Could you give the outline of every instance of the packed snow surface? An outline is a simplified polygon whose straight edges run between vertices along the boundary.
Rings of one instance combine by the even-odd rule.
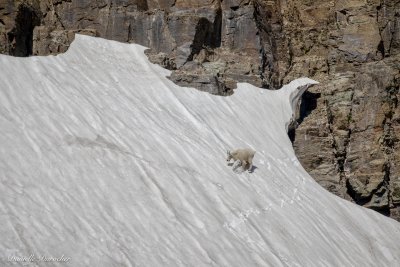
[[[53,263],[33,261],[30,266],[205,266],[400,266],[400,223],[340,199],[324,190],[303,169],[296,157],[286,133],[286,127],[292,115],[292,107],[302,89],[316,82],[306,78],[296,80],[277,91],[264,90],[248,84],[239,84],[233,96],[226,97],[216,96],[190,88],[179,87],[166,78],[170,72],[148,62],[142,46],[77,35],[68,52],[57,56],[18,58],[0,55],[0,213],[0,266],[21,265],[11,257],[44,256],[58,258],[62,256],[70,258],[68,262]],[[254,173],[235,174],[225,161],[226,149],[248,147],[256,150]]]

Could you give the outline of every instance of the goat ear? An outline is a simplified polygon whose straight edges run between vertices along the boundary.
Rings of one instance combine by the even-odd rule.
[[[227,152],[227,155],[230,155],[230,150],[225,151]]]

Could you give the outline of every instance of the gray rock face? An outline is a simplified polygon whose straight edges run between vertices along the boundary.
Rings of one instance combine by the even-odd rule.
[[[248,82],[259,87],[276,88],[295,78],[306,76],[322,82],[304,94],[300,108],[297,130],[290,132],[294,147],[302,164],[320,184],[335,194],[400,220],[400,110],[399,106],[400,62],[400,2],[376,0],[363,1],[359,0],[312,1],[288,0],[110,0],[0,0],[0,52],[18,56],[58,54],[67,50],[76,32],[124,42],[134,42],[151,48],[146,52],[150,60],[172,70],[170,79],[183,86],[191,86],[214,94],[225,95],[232,94],[237,82]]]
[[[267,85],[265,77],[272,75],[264,75],[264,54],[271,51],[266,51],[260,56],[260,51],[265,49],[261,41],[260,28],[255,18],[256,6],[252,1],[181,1],[127,0],[103,0],[91,1],[77,0],[41,1],[37,0],[13,2],[1,0],[0,6],[4,6],[0,14],[3,22],[0,31],[2,38],[0,52],[19,56],[56,54],[67,50],[77,32],[124,42],[133,42],[149,47],[148,55],[150,59],[174,71],[170,78],[181,85],[190,85],[217,94],[232,94],[236,81],[246,81],[258,86]],[[23,32],[33,39],[29,45],[9,34],[16,31]],[[26,18],[20,19],[22,9],[27,9],[35,19]],[[19,30],[18,21],[29,22],[30,28]],[[23,54],[15,52],[15,46],[22,47],[26,50]]]

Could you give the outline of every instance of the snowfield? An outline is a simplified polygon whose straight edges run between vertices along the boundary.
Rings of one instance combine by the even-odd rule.
[[[0,55],[0,266],[228,266],[341,266],[400,266],[400,223],[336,197],[319,186],[302,167],[296,157],[286,133],[296,99],[304,88],[317,83],[307,78],[297,79],[278,91],[263,90],[248,84],[239,84],[233,96],[222,97],[175,85],[165,77],[171,72],[148,62],[142,46],[77,35],[68,52],[57,56],[18,58]],[[235,174],[225,161],[226,149],[249,147],[256,150],[253,173]],[[41,256],[68,259],[64,262],[42,262]],[[17,257],[26,257],[35,256],[31,262],[16,262]]]

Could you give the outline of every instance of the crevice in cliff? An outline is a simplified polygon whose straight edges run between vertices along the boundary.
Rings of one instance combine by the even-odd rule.
[[[293,47],[291,39],[289,39],[288,42],[288,66],[287,70],[284,75],[285,76],[292,71],[294,64],[294,62],[293,57],[294,59],[293,51]]]
[[[136,4],[137,9],[140,11],[148,11],[149,7],[148,6],[147,0],[138,0],[138,2]]]
[[[311,112],[317,108],[317,102],[320,97],[321,97],[321,93],[314,93],[307,91],[302,95],[302,97],[300,107],[300,115],[298,121],[299,124],[302,123],[305,118],[311,114]]]
[[[105,29],[105,30],[107,34],[110,30],[111,16],[111,11],[113,7],[113,2],[111,1],[105,8],[107,9],[107,13],[106,20],[107,21]]]
[[[40,10],[36,9],[32,6],[25,3],[19,5],[15,21],[15,26],[8,34],[8,40],[11,44],[9,54],[20,57],[24,57],[32,55],[33,49],[33,33],[34,27],[40,25],[42,16]]]
[[[200,18],[196,26],[195,33],[191,47],[191,52],[186,61],[192,61],[195,55],[199,54],[202,49],[213,49],[217,48],[221,46],[221,40],[222,18],[222,11],[219,7],[216,11],[215,17],[213,22],[209,21],[208,19],[204,17]]]
[[[221,32],[222,30],[222,10],[220,7],[216,12],[216,14],[213,25],[213,32],[212,36],[214,40],[213,41],[213,47],[216,48],[221,46],[222,40]]]
[[[61,5],[66,2],[70,3],[73,1],[71,0],[64,0],[60,1],[54,1],[52,2],[52,6],[55,6],[53,7]]]
[[[376,8],[376,22],[378,26],[381,41],[384,48],[384,57],[389,57],[392,53],[393,45],[396,38],[396,34],[399,30],[399,24],[396,18],[400,17],[400,13],[394,10],[400,6],[400,1],[395,2],[391,3],[384,0],[381,0],[379,5]],[[381,52],[382,48],[380,43],[377,51]],[[393,10],[394,14],[390,14],[392,11]]]
[[[132,39],[132,32],[131,34],[132,30],[131,23],[129,23],[128,27],[128,31],[127,42],[129,43]]]
[[[58,22],[63,30],[65,30],[65,27],[60,16],[57,11],[54,10],[54,14],[57,19]]]
[[[326,106],[327,118],[329,135],[330,135],[333,154],[335,160],[336,170],[339,175],[339,184],[342,189],[355,201],[356,201],[348,180],[347,173],[350,170],[346,170],[347,158],[347,154],[350,146],[350,142],[352,133],[350,126],[352,115],[352,106],[350,107],[349,112],[347,116],[347,124],[348,122],[347,132],[346,136],[336,136],[335,132],[333,128],[334,122],[334,116],[327,100],[326,99],[325,106]],[[343,147],[340,147],[336,140],[339,139],[343,139]],[[353,102],[354,91],[351,95],[350,102]]]
[[[382,56],[383,59],[385,56],[385,49],[383,40],[381,40],[378,45],[377,50]]]
[[[293,126],[289,128],[288,135],[293,145],[296,137],[296,130],[299,125],[303,122],[305,118],[311,114],[313,110],[317,109],[317,102],[320,97],[321,97],[321,93],[315,93],[307,91],[303,93],[303,94],[300,101],[299,109],[296,113],[298,114],[296,121]]]
[[[395,133],[392,125],[393,121],[393,116],[395,112],[398,107],[398,96],[400,86],[398,80],[394,79],[391,85],[386,88],[386,95],[384,101],[388,104],[389,108],[385,113],[385,119],[383,123],[383,128],[384,130],[381,141],[381,147],[385,155],[384,173],[384,177],[383,179],[385,188],[388,192],[387,199],[389,214],[390,216],[390,209],[396,207],[393,203],[392,193],[390,184],[392,175],[392,165],[395,160],[393,155],[395,147],[395,143],[397,142]]]
[[[351,198],[354,202],[360,205],[364,205],[361,203],[357,203],[357,194],[356,192],[351,185],[349,180],[346,180],[345,183],[346,192]],[[365,204],[369,201],[365,201],[365,203],[363,204]]]
[[[271,27],[272,23],[272,13],[258,1],[252,1],[254,9],[254,14],[253,14],[257,29],[258,29],[258,35],[260,48],[259,52],[260,56],[260,67],[259,74],[262,81],[262,87],[272,89],[281,87],[282,83],[279,79],[280,75],[279,71],[276,66],[277,62],[276,58],[277,52],[277,47],[276,41],[278,38]],[[281,20],[279,24],[282,24]]]
[[[384,188],[388,191],[387,194],[387,202],[388,204],[386,208],[389,212],[386,216],[390,216],[390,206],[391,208],[393,205],[393,203],[391,195],[392,194],[390,186],[391,168],[391,161],[389,160],[385,163],[384,168],[384,173],[383,184]]]

